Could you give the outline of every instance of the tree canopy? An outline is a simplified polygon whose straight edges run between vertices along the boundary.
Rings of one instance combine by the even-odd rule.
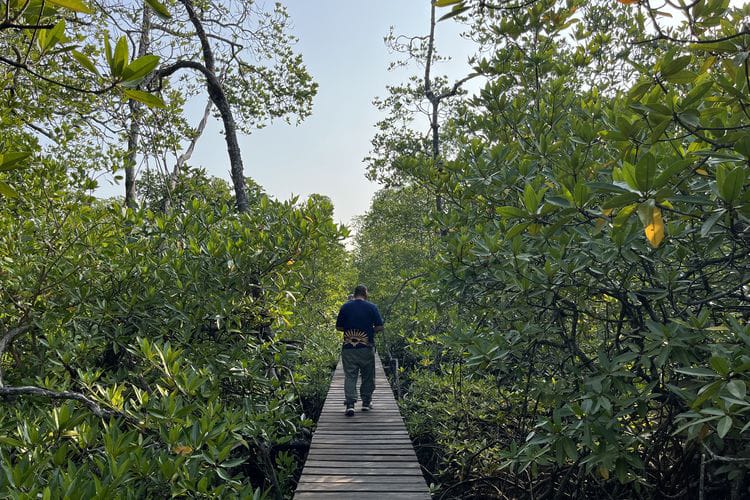
[[[402,333],[399,352],[408,388],[404,403],[408,421],[444,497],[691,497],[693,490],[737,499],[747,494],[750,333],[748,329],[750,232],[748,76],[748,6],[732,7],[726,2],[668,3],[660,7],[648,2],[435,2],[434,7],[447,9],[425,21],[426,33],[434,32],[435,18],[465,23],[478,52],[466,74],[485,81],[478,93],[461,98],[440,121],[440,153],[424,139],[436,124],[413,113],[435,101],[421,74],[431,55],[422,49],[408,108],[398,87],[379,102],[393,113],[383,122],[373,144],[372,176],[403,187],[386,189],[375,200],[357,237],[361,255],[368,254],[370,231],[396,235],[411,216],[378,201],[418,190],[421,201],[443,200],[425,219],[432,230],[431,246],[404,257],[398,239],[360,264],[361,281],[375,280],[384,257],[392,275],[402,276],[382,292],[395,298],[406,295],[417,299],[391,319]]]

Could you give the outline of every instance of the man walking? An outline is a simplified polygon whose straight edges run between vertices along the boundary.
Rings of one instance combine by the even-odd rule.
[[[372,409],[372,397],[375,387],[374,375],[375,369],[374,346],[374,338],[375,332],[383,331],[383,320],[377,307],[367,300],[368,296],[367,288],[363,285],[358,285],[354,291],[354,299],[347,302],[341,306],[336,323],[336,329],[345,333],[342,348],[342,361],[345,377],[345,415],[354,416],[354,405],[357,400],[357,392],[356,388],[358,376],[361,372],[362,380],[359,393],[362,400],[362,411],[368,411]]]

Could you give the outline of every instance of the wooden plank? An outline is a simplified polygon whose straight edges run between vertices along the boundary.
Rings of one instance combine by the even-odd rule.
[[[353,420],[343,422],[327,423],[318,426],[315,430],[315,432],[330,430],[335,430],[339,429],[344,430],[348,430],[357,429],[361,431],[363,425],[361,421]],[[392,422],[367,422],[367,429],[376,432],[392,430],[403,430],[403,423],[394,421]]]
[[[394,403],[387,403],[380,400],[375,400],[373,403],[373,407],[370,412],[366,411],[363,413],[376,413],[382,410],[398,411],[398,406]],[[339,399],[332,400],[325,404],[324,403],[323,409],[345,408],[344,399],[343,397]],[[331,388],[332,391],[336,391],[340,390],[343,396],[343,387],[341,388]],[[361,409],[361,403],[355,403],[355,409]]]
[[[386,442],[381,441],[377,442],[359,442],[355,440],[348,440],[340,442],[330,442],[322,440],[317,440],[313,439],[312,443],[313,449],[318,447],[329,448],[334,448],[338,447],[344,449],[350,448],[357,449],[378,449],[379,447],[384,449],[395,448],[400,448],[413,449],[411,442],[407,440],[395,441],[391,440]]]
[[[371,422],[359,418],[356,415],[340,422],[328,417],[327,418],[329,421],[323,425],[316,428],[314,433],[335,430],[359,430],[361,434],[384,433],[388,433],[389,431],[406,433],[405,427],[403,422]],[[321,418],[327,417],[324,414]]]
[[[384,474],[391,469],[399,469],[417,475],[422,475],[422,470],[420,465],[415,461],[413,456],[411,461],[388,460],[388,457],[381,461],[366,460],[358,461],[348,461],[336,456],[336,460],[330,459],[325,459],[321,460],[317,458],[310,460],[309,464],[305,463],[305,467],[310,469],[304,473],[317,475],[321,473],[317,469],[321,468],[338,469],[328,473],[333,474],[346,474],[340,469],[357,469],[357,468],[377,470],[385,470]],[[357,476],[354,472],[352,475]]]
[[[396,462],[415,462],[416,460],[414,453],[409,454],[406,452],[397,452],[389,455],[387,451],[382,451],[377,454],[367,454],[364,456],[357,454],[334,453],[328,454],[319,451],[312,454],[308,454],[307,461],[341,460],[352,461],[373,461]]]
[[[393,424],[403,425],[403,421],[400,414],[377,414],[374,412],[363,413],[355,410],[355,415],[352,417],[344,417],[344,407],[343,405],[334,412],[328,413],[331,418],[319,421],[318,426],[333,425],[360,425],[366,421],[368,425]]]
[[[389,454],[397,453],[400,454],[409,453],[409,449],[401,445],[395,446],[391,444],[375,444],[364,447],[365,446],[348,446],[343,448],[339,445],[324,443],[326,444],[317,445],[313,451],[316,451],[320,449],[329,450],[340,450],[342,454],[359,453]]]
[[[367,434],[363,433],[355,434],[342,434],[324,433],[319,435],[313,434],[312,446],[317,442],[323,442],[332,440],[336,442],[340,442],[344,444],[349,443],[356,444],[377,441],[402,441],[411,446],[411,441],[407,433],[397,434]]]
[[[412,447],[411,441],[400,439],[373,439],[352,441],[351,439],[333,438],[320,438],[312,441],[312,446],[326,445],[326,447],[339,446],[339,447],[359,449],[365,450],[380,446],[390,447],[391,449],[400,448],[408,449]]]
[[[366,422],[360,422],[359,425],[352,425],[343,423],[339,425],[327,425],[316,429],[315,433],[318,434],[336,432],[357,432],[361,435],[382,434],[402,434],[408,436],[403,424],[398,425],[394,423],[384,426],[370,425]]]
[[[341,417],[340,421],[351,420],[357,417],[361,420],[367,419],[369,421],[377,422],[381,418],[387,417],[400,418],[400,413],[398,409],[384,408],[375,409],[371,411],[363,412],[360,408],[355,406],[355,411],[354,415],[348,416],[345,417],[345,405],[343,404],[322,409],[321,415],[329,415],[335,417]]]
[[[359,491],[356,494],[356,500],[403,500],[406,498],[413,500],[431,500],[430,494],[424,494],[416,492],[411,492],[407,497],[403,493]],[[333,491],[323,492],[313,492],[307,491],[303,492],[299,492],[295,495],[295,499],[304,500],[349,500],[353,497],[350,492],[354,490],[350,490],[345,492],[337,492]]]
[[[399,410],[384,374],[380,360],[376,358],[376,392],[374,396],[375,409],[364,413],[358,404],[354,416],[345,416],[343,401],[343,371],[340,362],[337,368],[312,441],[310,450],[295,495],[295,499],[308,500],[337,498],[342,500],[352,498],[368,500],[383,499],[429,499],[430,495],[415,454],[412,442],[406,430]]]
[[[360,498],[374,498],[372,499],[387,498],[405,500],[411,500],[417,498],[431,498],[423,486],[419,485],[410,486],[405,489],[396,489],[400,485],[396,485],[390,489],[386,486],[385,489],[377,489],[365,484],[333,484],[328,487],[325,486],[302,490],[297,491],[294,498],[309,498],[297,495],[312,494],[322,495],[316,498],[333,498],[351,500],[357,500]]]
[[[342,456],[353,455],[358,453],[363,456],[370,455],[414,455],[414,450],[404,446],[392,446],[372,445],[366,448],[360,447],[349,447],[343,448],[327,445],[312,450],[310,456],[314,456],[319,452],[322,454],[331,455],[333,451],[339,451]]]
[[[318,452],[308,455],[308,460],[328,461],[332,460],[347,461],[396,461],[403,462],[416,461],[416,457],[413,453],[409,453],[408,450],[382,450],[375,453],[367,453],[361,456],[351,453],[326,454],[321,452]]]
[[[364,437],[368,435],[389,435],[396,434],[403,435],[408,437],[408,434],[403,426],[399,429],[391,426],[384,428],[373,427],[371,428],[364,422],[358,426],[342,424],[338,426],[338,429],[342,431],[346,430],[350,432],[353,430],[359,430],[359,435]],[[331,427],[327,427],[315,432],[314,435],[318,433],[329,433],[335,431],[336,429]]]
[[[391,421],[377,422],[368,422],[364,423],[360,420],[356,419],[352,419],[342,422],[328,422],[318,426],[314,432],[329,430],[341,429],[344,430],[358,429],[361,431],[364,426],[366,426],[367,430],[372,430],[372,432],[394,430],[403,430],[404,426],[402,422]]]
[[[315,433],[316,436],[343,436],[353,440],[356,442],[356,438],[373,437],[396,437],[411,440],[407,432],[401,429],[394,429],[390,428],[382,429],[367,429],[345,428],[337,430],[333,428],[329,428],[320,430]]]
[[[382,468],[352,466],[351,464],[347,467],[322,467],[314,465],[309,466],[305,464],[305,475],[324,475],[337,474],[353,476],[366,476],[377,475],[400,476],[413,476],[422,477],[421,469],[416,467],[408,468],[402,466],[398,467]]]
[[[364,415],[369,414],[375,416],[380,412],[388,411],[393,412],[398,412],[398,407],[394,404],[386,404],[377,398],[373,402],[373,410],[361,412],[361,402],[355,403],[355,411]],[[323,412],[334,410],[336,411],[341,410],[343,415],[343,411],[345,408],[345,403],[343,397],[340,399],[331,400],[320,409]],[[340,391],[343,396],[344,389],[343,388],[339,389],[331,388],[331,391]]]
[[[334,422],[344,423],[347,422],[362,422],[375,423],[382,422],[386,419],[398,421],[401,417],[399,410],[380,410],[368,412],[362,412],[359,408],[355,408],[354,414],[349,416],[345,416],[345,405],[337,406],[333,409],[321,411],[321,417],[328,417]]]
[[[312,467],[329,467],[350,468],[354,466],[358,467],[373,468],[402,468],[408,470],[416,470],[421,471],[420,467],[412,462],[408,462],[404,463],[399,461],[381,460],[372,461],[367,457],[363,457],[363,460],[346,460],[324,459],[316,458],[312,459],[309,457],[304,465]]]
[[[392,426],[368,427],[363,429],[362,426],[346,425],[342,425],[336,426],[327,426],[321,429],[316,430],[314,434],[329,434],[339,430],[346,435],[356,431],[361,435],[365,434],[374,435],[405,435],[408,439],[408,434],[404,431],[403,426],[400,428]]]
[[[407,434],[374,434],[366,435],[354,433],[345,433],[335,434],[331,432],[326,434],[314,435],[312,442],[313,447],[317,443],[329,442],[332,441],[336,443],[347,444],[363,444],[375,442],[402,442],[408,446],[412,446],[411,440]]]
[[[356,429],[362,432],[362,427],[367,426],[367,430],[378,431],[404,431],[404,424],[400,424],[397,422],[385,422],[377,424],[372,424],[368,423],[364,424],[361,422],[340,422],[342,423],[320,425],[314,432],[321,432],[339,429],[344,430],[351,430]]]
[[[411,491],[417,491],[428,492],[426,485],[422,478],[411,477],[395,478],[387,475],[354,477],[346,475],[335,475],[322,475],[313,477],[314,480],[300,480],[297,491],[322,491],[338,489],[345,490],[348,486],[352,489],[358,488],[365,491],[382,491],[386,492]]]
[[[321,440],[334,438],[354,444],[363,443],[374,440],[401,440],[410,445],[411,445],[411,440],[408,434],[400,431],[396,433],[386,432],[379,432],[365,433],[360,431],[359,433],[348,430],[337,433],[331,430],[314,434],[312,444],[315,444],[316,435]]]

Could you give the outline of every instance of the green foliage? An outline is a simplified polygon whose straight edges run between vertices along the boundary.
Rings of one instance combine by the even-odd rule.
[[[447,125],[457,149],[434,162],[426,155],[403,156],[399,140],[382,156],[399,179],[406,179],[445,201],[444,211],[433,211],[430,229],[440,236],[418,309],[433,309],[432,335],[415,338],[407,327],[400,332],[410,352],[421,351],[423,362],[407,363],[411,390],[404,403],[410,427],[439,449],[433,457],[446,497],[508,495],[659,498],[697,489],[702,476],[705,488],[736,499],[746,495],[750,447],[747,391],[750,350],[748,339],[750,228],[750,191],[748,187],[748,132],[747,7],[731,9],[726,2],[701,2],[674,14],[683,23],[661,28],[659,12],[600,3],[538,1],[524,8],[488,8],[468,18],[482,50],[473,70],[486,77],[486,85],[453,113]],[[401,311],[396,323],[405,324],[408,311]],[[370,218],[387,212],[375,205]]]
[[[80,0],[12,1],[0,5],[0,85],[5,105],[0,112],[0,400],[0,498],[155,498],[172,497],[289,498],[313,420],[320,409],[339,345],[330,327],[350,266],[342,242],[347,230],[333,223],[331,201],[319,196],[285,202],[271,200],[249,179],[251,213],[239,215],[226,183],[186,164],[210,114],[193,130],[182,116],[184,102],[203,87],[197,79],[183,78],[171,85],[163,78],[175,72],[168,67],[206,52],[193,21],[200,19],[214,46],[202,69],[229,90],[222,104],[234,107],[246,131],[276,117],[307,116],[316,86],[292,46],[286,11],[278,4],[269,11],[253,2],[169,3],[147,0],[143,4],[97,3],[95,9]],[[141,188],[145,207],[137,211],[90,197],[96,172],[135,166],[136,161],[165,165],[175,157],[178,165],[164,178],[150,171]],[[151,23],[152,13],[171,22],[168,28]],[[185,153],[177,154],[185,139],[191,142]]]
[[[430,258],[434,253],[435,233],[424,225],[425,218],[429,215],[432,202],[424,189],[409,187],[384,189],[375,194],[370,211],[357,221],[356,248],[354,255],[354,264],[359,275],[356,281],[366,283],[373,299],[377,302],[387,324],[387,330],[376,338],[378,349],[390,358],[395,353],[400,353],[405,346],[404,339],[399,336],[402,331],[414,340],[429,335],[429,325],[435,321],[434,312],[423,307],[424,281],[430,266]],[[416,348],[417,341],[411,345]]]
[[[26,194],[22,199],[0,200],[2,303],[0,318],[2,392],[24,387],[52,391],[40,396],[27,393],[5,396],[0,422],[0,493],[15,499],[40,495],[73,498],[193,496],[259,498],[274,492],[290,494],[298,460],[289,453],[291,441],[304,439],[312,422],[302,408],[326,386],[337,344],[327,324],[335,313],[332,300],[344,292],[337,270],[346,269],[346,256],[340,241],[347,233],[332,221],[332,207],[326,198],[314,197],[305,202],[278,202],[261,195],[251,213],[236,214],[228,203],[211,203],[223,194],[210,183],[193,185],[193,198],[174,212],[135,211],[92,199],[66,179],[66,170],[49,159],[43,167],[15,174],[14,181]]]
[[[205,75],[210,74],[223,92],[223,105],[230,106],[235,128],[248,133],[277,118],[298,122],[309,115],[317,86],[305,68],[301,55],[294,50],[295,39],[289,32],[289,16],[281,3],[267,7],[257,2],[220,1],[164,3],[156,0],[128,3],[105,1],[96,4],[96,9],[78,0],[47,2],[35,0],[28,2],[7,2],[1,5],[0,51],[7,56],[0,57],[0,86],[7,95],[7,112],[0,113],[1,129],[18,127],[44,138],[42,142],[73,158],[88,160],[91,174],[130,167],[135,158],[149,165],[177,164],[175,177],[192,152],[192,145],[184,153],[185,141],[196,141],[206,125],[189,124],[183,108],[186,101],[200,93],[206,95]],[[13,196],[13,187],[0,178],[1,195]],[[189,15],[191,10],[206,36],[202,41]],[[80,14],[86,22],[69,22],[70,9]],[[195,59],[207,48],[213,56],[206,60]],[[181,78],[168,78],[180,69]],[[127,141],[123,141],[123,128],[128,128]],[[182,72],[195,71],[191,77],[183,77]],[[161,19],[169,19],[169,27],[163,25]]]
[[[102,36],[102,27],[97,23],[95,10],[80,0],[58,0],[45,2],[33,0],[28,2],[5,2],[0,8],[0,15],[4,20],[0,30],[0,51],[8,56],[0,57],[0,65],[4,70],[0,76],[0,83],[7,101],[0,115],[0,124],[4,132],[0,142],[0,154],[8,154],[19,147],[6,137],[4,131],[23,128],[44,135],[45,139],[67,144],[78,137],[83,117],[91,117],[99,96],[123,95],[156,107],[164,107],[161,97],[132,89],[153,72],[159,62],[159,56],[147,55],[130,60],[128,50],[128,40],[124,35],[119,38],[113,55],[108,36]],[[0,179],[0,196],[18,196],[18,191]],[[66,16],[71,12],[87,15],[87,23],[67,23]],[[97,65],[96,55],[103,51],[106,55],[109,72],[100,71]],[[81,25],[90,24],[97,27],[84,44]]]
[[[168,9],[163,3],[158,0],[145,0],[149,7],[161,18],[166,20],[172,17]]]

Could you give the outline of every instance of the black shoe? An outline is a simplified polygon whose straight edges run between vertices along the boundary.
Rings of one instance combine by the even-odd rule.
[[[347,405],[345,411],[345,415],[348,416],[353,416],[355,412],[354,410],[354,406],[352,405]]]
[[[372,402],[367,402],[369,403],[363,403],[362,406],[361,410],[364,412],[370,411],[374,409]]]

